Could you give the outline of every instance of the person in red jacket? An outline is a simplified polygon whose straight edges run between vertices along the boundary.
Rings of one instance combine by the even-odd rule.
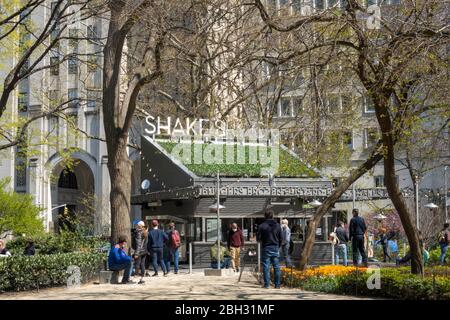
[[[238,226],[236,223],[232,223],[231,228],[228,233],[227,245],[230,252],[231,256],[232,267],[235,272],[239,272],[240,262],[240,251],[244,246],[244,239],[242,231]]]

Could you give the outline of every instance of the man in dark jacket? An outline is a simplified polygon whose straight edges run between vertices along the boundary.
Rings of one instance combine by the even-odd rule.
[[[338,266],[339,262],[339,256],[342,255],[343,259],[343,265],[346,266],[348,265],[347,258],[347,243],[349,240],[347,233],[344,227],[344,222],[340,221],[339,221],[338,225],[335,231],[338,242],[335,247],[335,262]]]
[[[153,229],[149,232],[148,239],[148,246],[147,248],[150,253],[151,251],[152,258],[152,262],[154,273],[152,276],[158,276],[158,264],[160,265],[163,271],[164,276],[167,276],[167,272],[166,267],[163,260],[163,254],[164,242],[168,241],[168,237],[166,233],[162,230],[157,228],[159,224],[157,220],[153,220],[152,225]]]
[[[131,284],[135,282],[129,280],[131,272],[132,265],[132,261],[131,257],[126,254],[126,239],[124,236],[120,236],[117,244],[111,249],[109,254],[108,261],[109,270],[116,271],[124,270],[124,273],[121,284]]]
[[[231,257],[231,259],[232,267],[235,272],[239,272],[240,262],[240,251],[241,249],[244,245],[244,239],[242,231],[238,226],[236,223],[232,223],[230,229],[228,233],[227,242],[228,249],[230,253]]]
[[[364,219],[361,217],[359,215],[358,209],[353,209],[352,213],[354,217],[351,219],[349,229],[350,233],[349,235],[352,242],[353,260],[354,267],[358,265],[358,250],[361,256],[364,266],[367,266],[367,257],[364,248],[364,235],[367,229]]]
[[[274,276],[275,288],[280,288],[281,282],[281,272],[279,264],[279,253],[282,242],[282,232],[280,224],[273,219],[274,213],[272,210],[267,210],[264,215],[266,220],[258,227],[257,240],[261,242],[262,250],[262,258],[261,262],[263,266],[264,282],[264,288],[269,288],[270,282],[270,263],[273,267],[274,271]]]

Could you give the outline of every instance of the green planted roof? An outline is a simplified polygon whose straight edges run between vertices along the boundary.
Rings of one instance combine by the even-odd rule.
[[[258,156],[256,163],[249,163],[249,156],[250,150],[254,151],[257,146],[244,146],[245,154],[245,163],[240,164],[236,162],[238,145],[234,145],[234,164],[229,164],[225,163],[219,164],[200,163],[195,163],[194,158],[194,143],[190,144],[191,147],[190,158],[188,153],[184,154],[177,152],[173,154],[171,153],[178,144],[174,142],[162,142],[158,141],[158,143],[165,151],[174,156],[180,161],[191,171],[198,176],[215,176],[219,170],[221,176],[236,177],[261,177],[261,168],[269,168],[269,164],[260,163]],[[279,150],[279,164],[278,169],[275,174],[276,177],[319,177],[317,173],[286,150],[280,147]],[[270,147],[258,146],[259,153],[266,154],[269,158],[274,150]],[[225,162],[227,153],[227,147],[221,148],[223,155],[223,162]],[[202,154],[209,144],[201,144],[202,150]]]

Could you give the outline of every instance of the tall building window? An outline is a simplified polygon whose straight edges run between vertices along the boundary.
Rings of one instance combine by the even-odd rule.
[[[290,98],[281,98],[280,105],[280,116],[283,117],[291,117],[292,115],[291,109]]]
[[[379,188],[380,187],[385,187],[384,178],[383,174],[378,176],[374,176],[374,179],[375,187]]]
[[[78,40],[79,36],[78,29],[69,29],[69,44],[76,52],[78,45]]]
[[[339,95],[335,94],[329,94],[327,97],[328,109],[330,113],[339,113],[341,109],[340,106],[340,102]]]
[[[57,26],[51,31],[50,36],[50,41],[52,42],[56,40],[59,36],[60,30],[58,26]],[[59,45],[59,41],[58,40],[55,44],[56,49]]]
[[[97,56],[93,55],[92,55],[88,57],[87,64],[87,71],[92,73],[97,71],[98,66],[97,61]]]
[[[325,0],[315,0],[315,7],[317,10],[321,10],[325,9]]]
[[[76,88],[71,88],[69,89],[68,90],[68,104],[70,108],[74,108],[78,107],[78,102],[79,104],[78,97],[78,89]]]
[[[293,99],[292,97],[293,115],[294,116],[296,116],[303,111],[303,102],[301,97],[294,97]]]
[[[378,130],[375,128],[365,128],[364,131],[364,145],[365,149],[371,148],[371,147],[375,146],[379,138],[378,135]]]
[[[93,90],[87,90],[86,94],[87,98],[87,107],[90,108],[95,108],[97,103],[97,91]]]
[[[375,187],[380,188],[385,187],[385,180],[383,175],[378,175],[380,176],[374,176],[374,179]],[[399,177],[397,174],[395,177],[397,185],[399,185]]]
[[[88,25],[87,28],[87,38],[90,40],[94,40],[98,39],[97,31],[97,27],[94,25]]]
[[[329,8],[336,7],[334,6],[339,7],[339,0],[328,0],[328,2],[327,7]]]
[[[52,108],[54,108],[58,106],[59,99],[58,90],[49,90],[48,92],[49,106]]]
[[[302,0],[292,0],[292,7],[295,13],[296,12],[301,12],[301,4]]]
[[[20,92],[18,96],[18,111],[21,112],[26,112],[28,109],[29,102],[28,99],[29,97],[28,92]]]
[[[56,18],[59,13],[59,1],[54,1],[52,2],[51,3],[51,9],[50,16],[54,11],[55,13],[54,18],[55,16]]]
[[[78,72],[78,62],[75,56],[73,55],[71,55],[68,59],[68,73],[71,74],[77,74]]]
[[[345,132],[343,136],[343,141],[344,145],[348,147],[351,150],[353,150],[353,134],[350,130],[349,132]]]
[[[370,97],[366,96],[365,96],[363,100],[364,100],[364,112],[367,113],[374,113],[375,111],[375,107],[373,101]]]
[[[341,95],[341,97],[342,111],[345,113],[351,113],[351,112],[353,108],[353,99],[351,95],[347,93],[345,93]]]
[[[49,119],[49,132],[55,134],[57,137],[59,134],[59,118],[56,116],[50,116]]]
[[[50,60],[50,74],[56,76],[60,75],[59,74],[59,58],[57,57],[51,57]]]
[[[15,185],[16,189],[22,189],[26,187],[26,156],[23,151],[21,147],[16,147],[15,166]]]

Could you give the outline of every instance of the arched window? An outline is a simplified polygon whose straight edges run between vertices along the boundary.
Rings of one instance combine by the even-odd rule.
[[[69,171],[66,167],[61,173],[59,178],[58,187],[62,188],[73,189],[78,189],[77,179],[75,174],[73,173],[75,172]]]

